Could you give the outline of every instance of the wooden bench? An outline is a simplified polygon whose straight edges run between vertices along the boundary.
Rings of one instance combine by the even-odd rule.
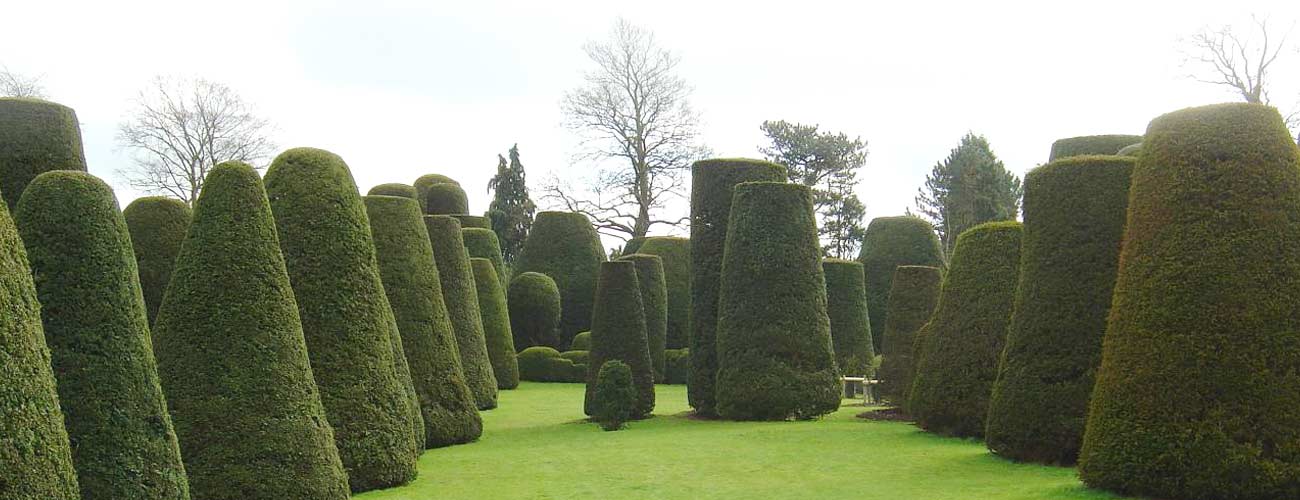
[[[879,379],[870,379],[863,377],[854,377],[846,376],[841,378],[844,389],[844,394],[847,399],[853,399],[857,397],[857,387],[861,388],[863,403],[865,405],[878,402],[876,391],[879,383]]]

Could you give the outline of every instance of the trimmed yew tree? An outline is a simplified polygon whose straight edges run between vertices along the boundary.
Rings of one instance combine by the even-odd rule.
[[[667,321],[667,293],[664,269],[661,258],[654,255],[635,253],[623,256],[619,260],[632,261],[635,265],[646,325],[647,343],[656,381],[664,381],[664,357]]]
[[[810,188],[806,186],[776,182],[753,182],[736,185],[721,277],[717,329],[717,410],[721,417],[738,420],[813,419],[839,408],[841,385],[831,345],[826,286]]]
[[[450,183],[431,184],[424,190],[425,202],[425,213],[432,215],[464,214],[468,212],[468,201],[466,193],[458,184]]]
[[[412,184],[416,192],[416,199],[420,205],[422,213],[426,213],[426,205],[428,188],[433,185],[438,184],[447,183],[459,185],[457,181],[444,175],[438,174],[426,174],[416,179]]]
[[[871,332],[883,332],[888,315],[887,303],[895,270],[898,266],[911,265],[943,267],[944,261],[939,241],[932,225],[927,220],[910,216],[881,217],[872,219],[867,228],[858,260],[864,264],[869,320]],[[883,336],[873,337],[873,349],[877,352],[883,352]]]
[[[669,349],[680,349],[689,345],[691,296],[690,239],[678,237],[650,237],[638,249],[639,253],[659,256],[663,262],[665,285],[667,289],[667,302],[668,316],[665,346]]]
[[[477,290],[468,254],[464,244],[459,220],[448,216],[425,216],[424,220],[433,250],[444,299],[456,338],[458,351],[466,383],[474,396],[478,410],[488,410],[497,407],[497,384],[488,355]]]
[[[929,321],[939,296],[943,273],[939,268],[926,266],[898,266],[893,277],[887,305],[888,313],[885,325],[881,365],[877,377],[880,381],[881,397],[899,408],[905,405],[912,386],[916,358],[914,348],[918,331]]]
[[[472,258],[482,258],[490,261],[497,276],[500,289],[504,291],[508,286],[507,276],[502,254],[496,233],[490,229],[470,227],[464,227],[462,221],[462,235],[468,254]]]
[[[391,196],[409,198],[413,200],[418,196],[416,189],[412,186],[399,183],[387,183],[374,186],[367,193],[368,196]]]
[[[14,210],[27,184],[40,174],[48,171],[59,170],[87,171],[79,125],[75,112],[66,106],[37,99],[0,97],[0,191],[3,195],[10,211]]]
[[[561,314],[561,302],[559,290],[554,281],[547,275],[535,272],[526,272],[518,275],[511,281],[508,292],[508,310],[515,347],[520,350],[535,346],[558,346],[558,330]]]
[[[635,409],[630,418],[639,419],[648,417],[655,407],[654,375],[648,348],[644,315],[635,264],[630,261],[601,262],[592,322],[592,349],[588,356],[584,412],[591,417],[596,411],[595,393],[599,369],[607,360],[618,360],[631,367],[633,382],[637,395]]]
[[[193,500],[243,500],[267,498],[342,500],[349,498],[348,478],[343,469],[312,372],[298,310],[285,267],[268,201],[257,173],[247,164],[226,162],[211,169],[195,205],[193,221],[174,268],[172,280],[154,326],[153,340],[163,387],[171,413],[190,485]]]
[[[870,376],[875,356],[866,303],[864,267],[860,262],[827,258],[822,263],[825,278],[832,345],[837,365],[841,373],[851,376]]]
[[[170,278],[176,257],[185,238],[192,215],[191,206],[178,199],[156,196],[138,198],[130,203],[122,213],[129,231],[139,274],[139,280],[145,302],[147,317],[150,324],[154,321]]]
[[[536,217],[518,260],[514,264],[514,272],[539,272],[552,278],[560,290],[562,307],[559,334],[560,347],[568,347],[576,333],[590,330],[597,277],[600,263],[606,260],[604,249],[594,228],[583,214],[564,212],[539,212]]]
[[[498,389],[508,390],[517,388],[519,381],[518,366],[505,296],[495,272],[495,267],[489,259],[471,258],[470,262],[474,277],[484,332],[486,348]]]
[[[1055,141],[1052,145],[1048,162],[1068,157],[1091,155],[1117,155],[1121,149],[1143,142],[1143,135],[1095,135],[1066,138]]]
[[[1300,197],[1300,153],[1275,108],[1254,104],[1225,104],[1179,110],[1151,121],[1132,178],[1124,243],[1079,463],[1080,477],[1088,486],[1155,498],[1265,500],[1300,496],[1300,307]]]
[[[492,229],[491,221],[488,217],[465,214],[452,214],[453,217],[460,221],[463,229],[472,228]]]

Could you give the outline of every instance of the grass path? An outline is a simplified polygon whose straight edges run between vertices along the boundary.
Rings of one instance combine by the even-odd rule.
[[[583,390],[580,384],[522,383],[518,390],[500,392],[500,408],[484,413],[485,432],[480,442],[426,452],[420,460],[420,478],[405,487],[357,495],[357,500],[512,499],[743,499],[968,500],[972,499],[1041,500],[1108,499],[1117,497],[1084,489],[1071,469],[1016,464],[990,455],[980,442],[934,437],[904,423],[870,422],[854,418],[861,406],[848,406],[822,420],[811,422],[744,423],[688,420],[684,386],[658,386],[656,416],[618,432],[604,432],[593,424],[581,423]]]

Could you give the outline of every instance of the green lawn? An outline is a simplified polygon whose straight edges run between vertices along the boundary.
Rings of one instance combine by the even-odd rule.
[[[582,421],[583,387],[578,384],[524,383],[517,390],[500,393],[500,408],[484,413],[486,431],[479,442],[426,452],[420,461],[420,478],[405,487],[357,495],[366,500],[493,499],[808,499],[847,498],[856,500],[1029,499],[1059,500],[1119,498],[1084,489],[1071,469],[1016,464],[991,456],[979,442],[935,437],[904,423],[868,422],[853,417],[864,408],[850,405],[817,422],[744,423],[688,420],[685,386],[658,386],[657,416],[618,432],[607,432]]]

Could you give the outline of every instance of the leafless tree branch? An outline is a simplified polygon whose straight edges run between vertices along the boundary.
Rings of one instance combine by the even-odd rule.
[[[12,97],[46,99],[45,91],[39,77],[29,77],[10,71],[7,66],[0,65],[0,97]]]
[[[1184,50],[1187,64],[1196,67],[1188,77],[1204,83],[1226,87],[1239,95],[1245,102],[1273,105],[1270,98],[1271,75],[1283,52],[1287,51],[1288,41],[1294,24],[1278,36],[1266,20],[1252,15],[1252,29],[1248,32],[1228,26],[1213,28],[1206,27],[1190,37]],[[1283,112],[1289,127],[1300,126],[1300,115],[1296,106],[1291,106],[1292,112]]]

